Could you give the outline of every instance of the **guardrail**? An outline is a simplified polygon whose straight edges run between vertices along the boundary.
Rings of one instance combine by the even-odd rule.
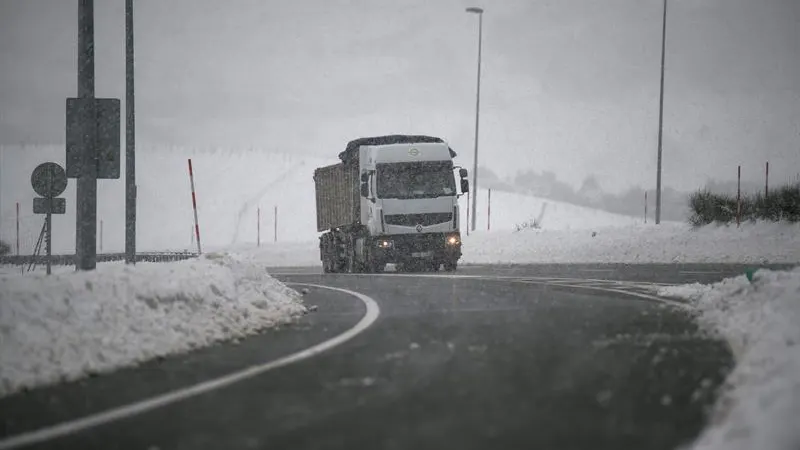
[[[145,252],[136,254],[136,262],[173,262],[191,259],[197,257],[198,253],[182,252]],[[0,264],[5,265],[28,265],[34,263],[37,265],[42,265],[46,264],[46,256],[42,255],[6,255],[0,257]],[[75,254],[69,254],[67,255],[51,255],[51,265],[73,265],[75,262]],[[125,253],[106,253],[104,254],[97,254],[97,263],[105,262],[125,261]]]

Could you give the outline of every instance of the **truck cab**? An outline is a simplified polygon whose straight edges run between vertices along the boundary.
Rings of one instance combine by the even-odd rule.
[[[443,266],[445,270],[454,271],[461,256],[461,239],[459,217],[459,197],[469,189],[466,170],[455,166],[453,159],[456,155],[446,142],[436,137],[402,135],[358,139],[349,143],[346,150],[339,155],[344,173],[357,180],[357,201],[353,196],[352,221],[343,217],[337,222],[351,222],[343,226],[331,227],[320,239],[321,258],[326,272],[380,272],[388,264],[395,264],[398,269],[407,271],[436,270]],[[339,184],[344,188],[344,197],[350,197],[346,186],[350,183],[329,183],[322,187],[318,180],[318,216],[320,212],[320,189],[330,189]],[[456,168],[461,182],[456,182]]]

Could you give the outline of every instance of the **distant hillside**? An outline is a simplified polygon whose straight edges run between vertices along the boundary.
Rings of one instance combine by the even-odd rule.
[[[551,171],[536,172],[532,170],[521,171],[512,179],[503,179],[486,167],[479,167],[479,182],[481,186],[507,192],[527,194],[562,202],[629,216],[644,217],[645,199],[645,190],[638,187],[631,188],[620,194],[611,194],[604,191],[594,176],[588,176],[578,190],[560,179]],[[688,204],[689,193],[681,192],[665,186],[662,192],[662,221],[685,221],[689,215]],[[655,210],[655,191],[651,189],[648,193],[648,221],[654,220]]]
[[[626,226],[644,222],[642,218],[611,213],[596,209],[524,194],[514,193],[493,189],[491,195],[491,230],[514,230],[520,228],[532,226],[533,220],[537,219],[538,224],[542,229],[555,230],[578,229],[588,229],[612,226]],[[487,229],[488,190],[479,188],[477,225],[477,229],[483,231]],[[466,221],[466,195],[461,201],[462,209],[462,220]]]
[[[273,240],[273,210],[278,207],[277,235],[280,241],[309,241],[316,237],[315,212],[312,175],[314,167],[332,162],[318,158],[309,158],[254,149],[235,150],[196,149],[142,145],[137,151],[138,215],[138,250],[181,250],[191,248],[193,221],[187,159],[193,158],[202,244],[208,249],[256,240],[257,207],[262,207],[262,240]],[[0,179],[0,238],[13,243],[16,201],[21,204],[21,253],[31,253],[43,222],[43,217],[32,214],[33,191],[29,182],[31,171],[41,162],[54,161],[64,165],[65,148],[57,146],[5,146],[0,149],[3,158]],[[123,178],[116,180],[101,180],[98,184],[98,218],[104,225],[103,251],[123,251],[124,244],[124,168]],[[75,181],[71,180],[64,196],[67,200],[67,215],[54,217],[54,252],[74,252],[75,210]]]

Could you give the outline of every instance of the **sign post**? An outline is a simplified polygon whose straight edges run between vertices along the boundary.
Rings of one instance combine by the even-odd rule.
[[[57,197],[66,189],[68,180],[64,169],[58,164],[51,162],[46,162],[36,167],[31,176],[31,184],[34,190],[41,197],[33,199],[33,213],[46,215],[45,222],[39,241],[44,237],[46,252],[46,274],[51,275],[52,235],[52,214],[64,214],[66,209],[66,199]],[[38,247],[34,253],[38,254]]]

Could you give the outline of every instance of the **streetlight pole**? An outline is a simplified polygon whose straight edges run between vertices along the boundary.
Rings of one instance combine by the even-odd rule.
[[[478,53],[477,76],[476,109],[475,124],[474,154],[473,177],[473,185],[471,190],[473,191],[472,200],[472,214],[471,227],[472,231],[476,231],[477,203],[477,187],[478,157],[479,135],[480,90],[481,68],[482,38],[482,17],[484,10],[478,7],[471,7],[466,9],[466,12],[477,14],[479,19]]]
[[[655,218],[655,223],[660,225],[661,213],[662,189],[662,153],[663,131],[664,88],[665,62],[666,29],[667,11],[667,0],[663,0],[662,44],[661,55],[660,93],[659,106],[659,119],[658,142],[657,169],[656,203]]]

